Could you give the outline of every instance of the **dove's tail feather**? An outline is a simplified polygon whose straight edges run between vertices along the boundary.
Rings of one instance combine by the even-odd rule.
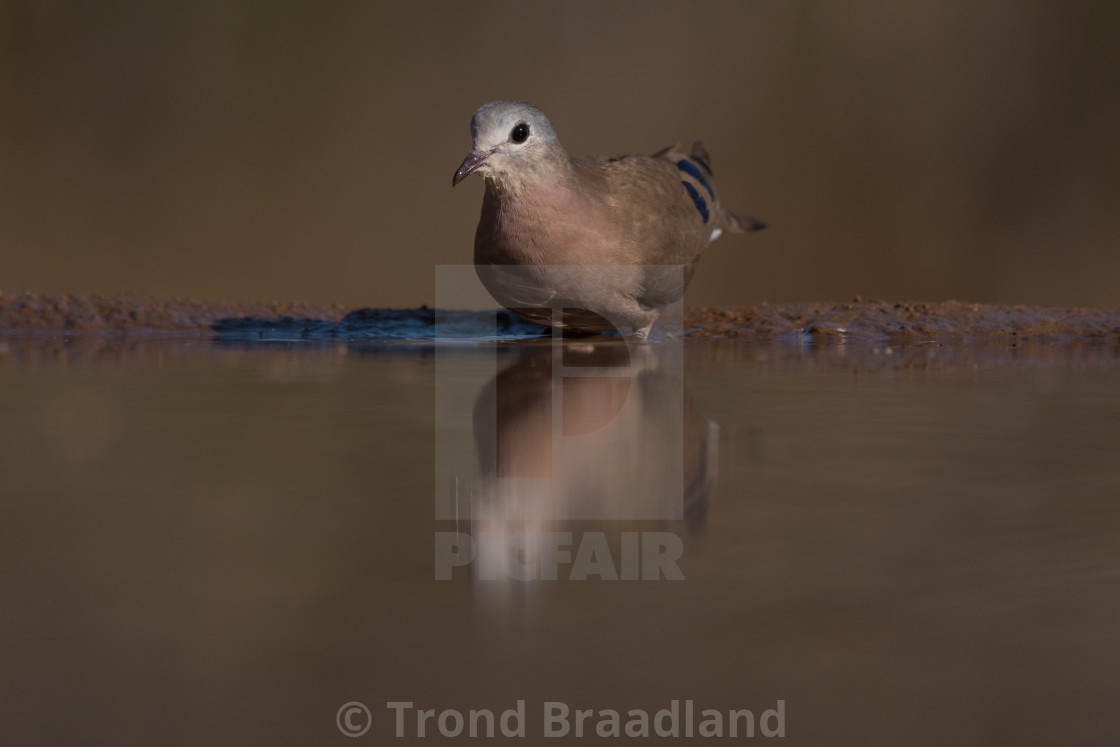
[[[711,159],[709,154],[703,145],[701,141],[697,140],[693,142],[690,154],[690,157],[702,165],[709,176],[714,176],[711,167]]]
[[[763,221],[749,216],[741,216],[725,209],[721,208],[727,228],[733,232],[747,232],[765,229],[767,224]],[[709,176],[713,175],[711,164],[711,157],[701,141],[695,140],[691,146],[690,158],[701,165]]]
[[[712,185],[709,181],[712,177],[711,158],[701,141],[695,140],[692,145],[686,160],[679,160],[683,154],[679,149],[679,144],[668,146],[653,154],[653,158],[665,158],[675,161],[678,169],[694,180],[697,186],[694,186],[687,181],[683,183],[689,195],[693,200],[705,223],[709,221],[709,205],[700,190],[701,187],[715,201],[716,195]],[[753,217],[739,215],[719,206],[717,226],[734,233],[742,233],[761,230],[768,226],[765,222]],[[718,232],[713,235],[712,240],[719,236]]]
[[[768,226],[764,221],[748,216],[742,216],[722,208],[723,219],[724,218],[730,231],[740,233],[761,230]]]

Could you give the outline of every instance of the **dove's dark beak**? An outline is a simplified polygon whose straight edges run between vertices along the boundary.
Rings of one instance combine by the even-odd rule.
[[[479,167],[492,152],[486,152],[472,151],[463,161],[453,177],[453,186],[456,185]]]

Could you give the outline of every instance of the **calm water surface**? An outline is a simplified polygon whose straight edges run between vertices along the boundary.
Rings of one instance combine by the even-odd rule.
[[[434,718],[420,740],[411,713],[399,740],[388,701],[413,701],[417,708],[503,711],[525,700],[525,744],[543,742],[542,702],[559,700],[574,709],[657,710],[691,698],[696,709],[764,711],[783,701],[785,739],[751,738],[797,744],[1116,744],[1120,733],[1120,369],[1111,357],[959,356],[933,351],[801,347],[796,341],[651,345],[629,350],[619,341],[519,345],[223,344],[204,339],[10,338],[0,340],[0,726],[5,744],[378,744],[442,742]],[[351,742],[335,724],[340,705],[365,703],[373,714],[369,732]],[[672,563],[672,541],[644,556],[641,541],[679,540],[680,559]],[[660,580],[612,580],[652,569]],[[541,543],[569,538],[552,552]],[[663,578],[675,566],[684,580]]]

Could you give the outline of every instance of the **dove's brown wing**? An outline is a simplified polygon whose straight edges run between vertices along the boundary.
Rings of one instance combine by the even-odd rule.
[[[654,156],[628,156],[611,159],[573,159],[573,165],[579,189],[606,203],[604,212],[613,225],[611,233],[619,238],[617,262],[648,266],[644,283],[637,296],[644,306],[660,307],[678,300],[683,294],[702,251],[719,232],[743,230],[735,217],[720,206],[706,157],[691,156],[671,147]],[[665,265],[679,266],[682,270],[669,272]]]

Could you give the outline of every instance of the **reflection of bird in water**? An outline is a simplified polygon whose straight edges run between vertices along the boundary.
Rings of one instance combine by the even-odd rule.
[[[591,341],[569,341],[529,352],[513,365],[499,372],[481,391],[474,408],[474,430],[480,473],[469,512],[475,534],[481,531],[497,535],[559,529],[581,520],[643,522],[637,529],[678,529],[682,519],[693,529],[701,527],[718,475],[718,426],[698,415],[685,394],[678,358],[676,367],[664,365],[666,356],[679,355],[680,345],[629,346],[621,339]]]

